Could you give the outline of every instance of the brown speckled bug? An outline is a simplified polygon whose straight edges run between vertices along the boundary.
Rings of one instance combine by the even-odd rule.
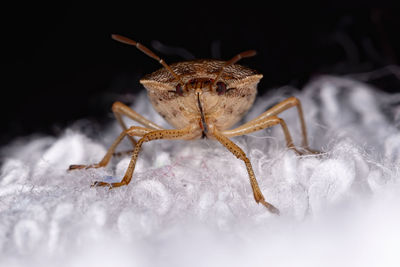
[[[163,65],[162,68],[144,77],[140,82],[147,90],[149,98],[156,111],[177,129],[165,129],[148,120],[121,102],[115,102],[112,107],[113,112],[124,130],[111,146],[104,157],[99,163],[91,165],[71,165],[69,169],[95,168],[107,166],[117,146],[125,136],[128,136],[134,145],[131,160],[124,176],[119,183],[94,182],[93,186],[102,186],[117,187],[129,184],[131,180],[139,153],[144,142],[160,139],[177,139],[190,140],[205,137],[216,140],[245,163],[256,203],[261,203],[272,212],[279,214],[279,210],[266,201],[259,187],[250,162],[243,150],[230,140],[229,137],[244,135],[279,124],[282,128],[286,139],[287,146],[298,154],[302,154],[294,145],[285,122],[276,115],[292,107],[297,107],[298,114],[300,119],[302,135],[302,148],[309,153],[316,153],[308,148],[306,128],[301,105],[297,98],[291,97],[269,109],[254,119],[234,129],[229,129],[242,118],[252,105],[257,93],[257,85],[262,76],[255,71],[234,63],[242,58],[254,56],[256,51],[251,50],[240,53],[228,61],[204,59],[176,63],[169,65],[144,46],[128,38],[118,35],[112,35],[112,39],[134,46]],[[146,127],[133,126],[128,129],[120,116],[124,115]],[[141,137],[137,142],[134,136]]]

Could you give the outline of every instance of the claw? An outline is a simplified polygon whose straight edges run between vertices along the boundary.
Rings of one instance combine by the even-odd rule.
[[[300,156],[304,154],[304,153],[293,147],[290,147],[290,149],[294,150],[295,153]]]
[[[100,181],[96,181],[90,186],[93,187],[102,187],[109,186],[109,189],[112,189],[113,185],[112,187],[112,184],[105,182]]]
[[[278,210],[276,207],[275,207],[271,205],[269,208],[268,206],[268,208],[270,212],[279,216],[280,214],[279,208]]]
[[[280,215],[280,213],[279,209],[278,209],[271,204],[262,199],[261,198],[259,202],[261,202],[271,213],[275,214]]]
[[[316,150],[311,149],[307,147],[303,147],[301,148],[305,151],[304,154],[313,155],[319,155],[323,153],[323,152]]]
[[[82,169],[86,168],[86,165],[70,165],[68,170],[71,171],[71,170]]]
[[[104,165],[98,164],[94,164],[90,165],[70,165],[68,171],[80,169],[98,168],[104,167]]]
[[[120,182],[111,182],[117,180],[119,180],[118,179],[112,176],[106,176],[104,180],[109,182],[97,181],[96,181],[90,186],[93,187],[107,187],[108,185],[109,189],[113,189],[112,188],[123,186],[128,184],[123,180]]]
[[[315,150],[308,148],[302,148],[305,150],[310,154],[316,154],[314,155],[322,154],[322,152],[317,150]]]

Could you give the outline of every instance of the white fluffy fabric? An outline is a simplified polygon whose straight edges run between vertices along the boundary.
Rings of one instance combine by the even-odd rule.
[[[400,266],[400,185],[399,181],[400,151],[400,95],[389,95],[376,90],[365,84],[346,78],[325,76],[314,80],[300,91],[290,88],[282,88],[258,99],[246,120],[256,117],[269,107],[291,95],[297,96],[302,102],[309,134],[310,147],[324,152],[320,155],[297,155],[286,147],[281,128],[278,126],[246,136],[232,139],[247,153],[266,199],[281,210],[281,216],[272,215],[264,206],[255,203],[244,163],[236,158],[216,141],[206,139],[194,141],[156,141],[144,144],[132,181],[128,186],[111,190],[104,188],[89,188],[94,180],[115,181],[122,178],[130,158],[128,155],[115,158],[107,168],[71,171],[66,171],[70,164],[86,164],[98,162],[121,130],[116,122],[95,136],[86,134],[76,126],[66,130],[60,137],[34,137],[17,141],[2,150],[4,158],[0,176],[0,266],[179,266],[386,266]],[[160,116],[156,114],[143,93],[133,106],[135,110],[163,126],[167,126]],[[296,144],[300,144],[300,125],[295,108],[281,113],[290,129]],[[118,150],[131,149],[128,140],[123,142]]]

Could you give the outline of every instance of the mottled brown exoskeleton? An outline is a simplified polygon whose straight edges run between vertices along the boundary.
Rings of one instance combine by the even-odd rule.
[[[123,130],[111,146],[104,157],[99,163],[91,165],[71,165],[69,169],[95,168],[107,166],[117,146],[127,135],[134,145],[131,160],[124,176],[119,183],[94,182],[93,186],[100,186],[117,187],[129,184],[132,178],[136,162],[143,143],[154,140],[163,139],[178,140],[176,139],[190,140],[205,137],[216,140],[224,146],[238,158],[243,161],[247,169],[254,196],[256,202],[261,203],[272,212],[279,214],[279,210],[266,201],[259,187],[250,162],[243,150],[228,138],[243,135],[264,129],[278,124],[282,127],[288,147],[300,155],[302,153],[295,147],[285,122],[276,115],[292,107],[297,107],[302,133],[302,146],[306,152],[314,153],[308,148],[306,128],[301,105],[297,98],[291,97],[273,107],[254,119],[234,129],[229,129],[239,121],[252,105],[257,93],[257,85],[262,77],[262,75],[251,69],[235,64],[239,59],[256,55],[255,51],[251,50],[240,53],[228,61],[204,59],[176,63],[169,65],[141,44],[120,35],[112,35],[112,39],[134,46],[163,65],[162,68],[144,77],[140,82],[147,90],[149,98],[156,111],[177,129],[165,129],[148,120],[121,102],[114,102],[112,109]],[[146,127],[134,126],[127,128],[122,119],[122,114]],[[133,137],[141,137],[137,142]]]

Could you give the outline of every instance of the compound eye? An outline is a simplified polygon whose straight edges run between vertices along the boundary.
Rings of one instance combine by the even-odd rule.
[[[181,83],[177,84],[175,90],[176,88],[175,92],[180,96],[183,96],[183,92],[181,84],[179,84]]]
[[[217,87],[216,92],[217,90],[218,95],[222,95],[226,92],[227,88],[226,90],[226,84],[223,82],[217,82]]]

